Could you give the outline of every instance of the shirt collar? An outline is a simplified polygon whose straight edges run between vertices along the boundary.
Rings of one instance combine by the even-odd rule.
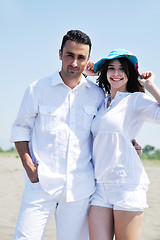
[[[84,85],[89,88],[90,88],[90,85],[87,80],[84,76],[83,73],[81,79],[81,80],[79,84],[80,85]]]
[[[51,86],[55,86],[59,84],[64,84],[64,83],[61,77],[59,72],[61,71],[59,70],[57,70],[52,76]],[[78,86],[83,85],[84,85],[89,88],[90,88],[90,85],[86,79],[82,73],[82,75],[81,80]]]
[[[61,70],[57,70],[52,76],[51,86],[55,86],[59,84],[64,84],[64,83],[59,73],[60,71]]]

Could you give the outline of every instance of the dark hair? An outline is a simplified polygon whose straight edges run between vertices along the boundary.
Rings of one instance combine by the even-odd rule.
[[[63,52],[63,48],[67,40],[70,40],[75,42],[79,44],[84,44],[89,45],[89,53],[90,55],[91,47],[91,41],[88,35],[83,32],[79,30],[72,30],[68,31],[66,35],[65,34],[62,40],[61,48],[61,52]]]
[[[123,67],[126,74],[128,78],[127,86],[126,87],[128,92],[132,92],[130,93],[137,92],[145,92],[144,89],[144,87],[139,83],[138,78],[138,73],[135,69],[131,62],[126,58],[124,57],[120,57],[122,58],[117,58],[120,62]],[[97,80],[98,84],[99,82],[99,87],[103,88],[109,95],[110,91],[110,84],[107,79],[107,74],[108,66],[111,60],[106,60],[101,71],[100,70],[100,74]]]

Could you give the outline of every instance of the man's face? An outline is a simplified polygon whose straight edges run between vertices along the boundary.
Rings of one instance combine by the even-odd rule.
[[[80,76],[84,69],[86,65],[89,58],[89,45],[83,44],[79,44],[70,40],[67,40],[63,48],[63,53],[60,49],[59,52],[59,56],[61,61],[62,59],[62,66],[61,73],[63,77],[66,77],[72,79],[77,78]]]

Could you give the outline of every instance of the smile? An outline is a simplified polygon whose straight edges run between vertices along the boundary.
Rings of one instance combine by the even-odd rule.
[[[111,78],[112,81],[117,82],[122,81],[124,79],[122,78]]]
[[[75,72],[79,70],[77,68],[70,67],[68,68],[71,72]]]

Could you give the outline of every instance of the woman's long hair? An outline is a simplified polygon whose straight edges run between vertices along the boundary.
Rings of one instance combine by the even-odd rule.
[[[135,92],[145,92],[144,89],[144,87],[139,83],[138,78],[138,73],[135,69],[134,67],[128,59],[124,57],[120,57],[122,58],[117,58],[120,62],[128,78],[128,81],[126,87],[127,91],[132,93]],[[107,79],[107,72],[109,63],[113,60],[106,60],[106,62],[105,62],[98,78],[97,81],[99,83],[99,87],[103,88],[104,89],[106,93],[110,94],[110,84]]]

